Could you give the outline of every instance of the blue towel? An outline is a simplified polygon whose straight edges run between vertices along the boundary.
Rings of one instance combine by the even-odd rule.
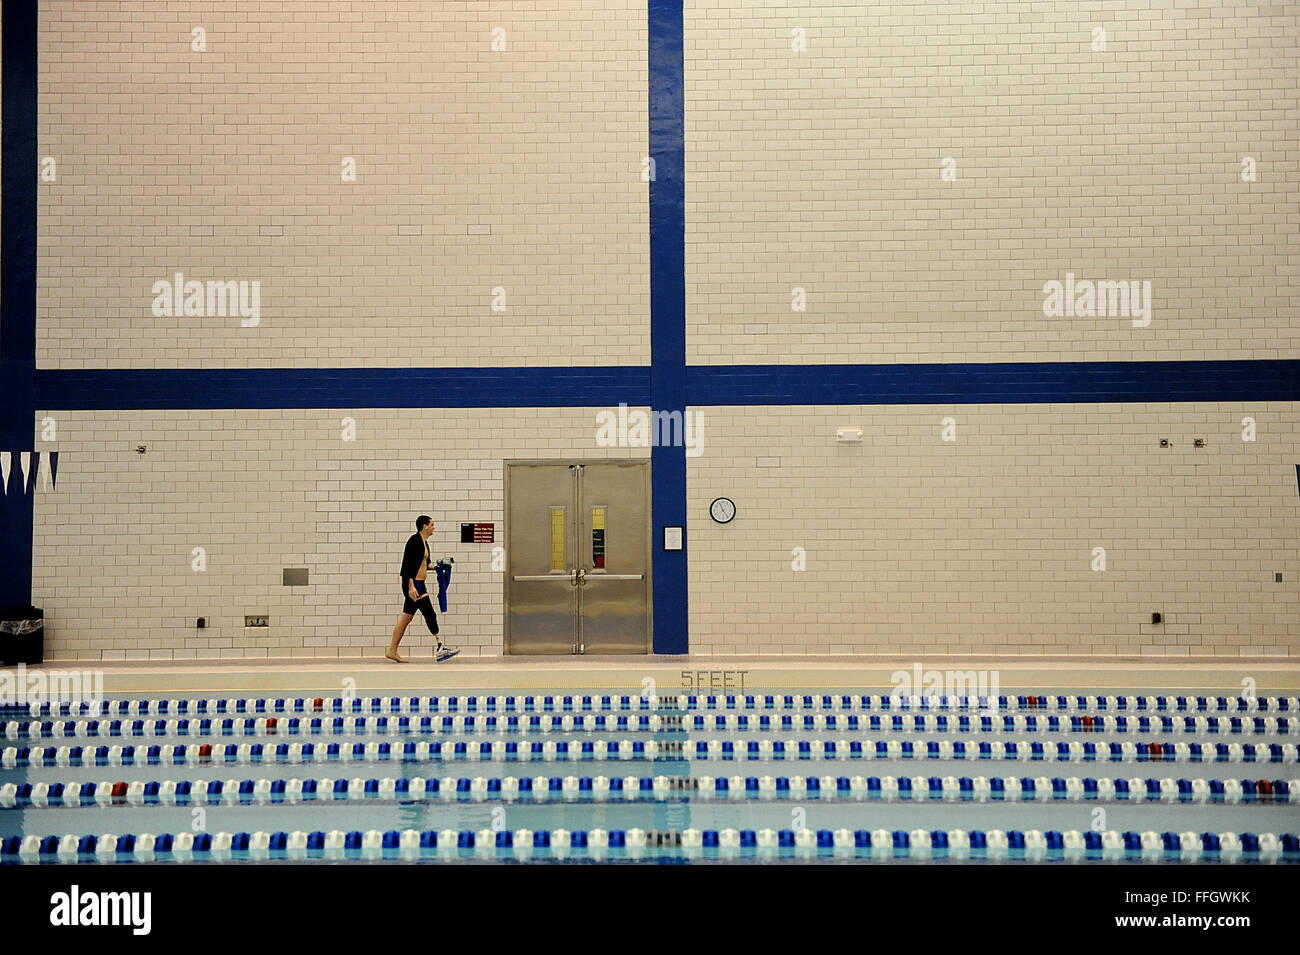
[[[435,572],[438,584],[438,599],[440,612],[447,613],[447,603],[446,594],[452,570],[452,565],[439,562],[435,568]]]

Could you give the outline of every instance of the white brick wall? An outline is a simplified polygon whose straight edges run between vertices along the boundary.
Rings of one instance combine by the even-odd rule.
[[[58,160],[59,182],[40,185],[37,363],[41,369],[642,364],[649,361],[646,14],[643,1],[491,4],[282,2],[156,4],[64,1],[41,8],[40,154]],[[686,5],[687,359],[696,363],[1171,360],[1296,357],[1297,106],[1293,52],[1300,34],[1295,4],[1038,2],[791,4],[714,0]],[[704,408],[705,455],[688,459],[691,651],[709,653],[1079,653],[1145,655],[1288,653],[1298,646],[1295,469],[1300,413],[1295,403]],[[458,557],[446,634],[471,656],[501,652],[501,582],[486,547],[458,544],[460,520],[502,520],[502,462],[508,458],[598,456],[591,409],[57,412],[60,464],[58,490],[36,495],[34,602],[45,608],[54,658],[377,654],[398,614],[397,560],[418,512],[438,522],[433,551]],[[190,279],[261,281],[261,324],[244,329],[235,317],[154,318],[152,283],[181,271]],[[1077,278],[1152,281],[1153,322],[1043,316],[1044,282]],[[721,493],[735,498],[741,516],[725,529],[708,521],[707,503]],[[308,567],[310,587],[283,588],[281,568]],[[835,446],[840,425],[863,426],[863,446]],[[244,613],[269,613],[270,632],[245,634]],[[430,639],[416,619],[403,645],[427,651]],[[344,415],[358,419],[358,442],[339,441]],[[191,27],[206,28],[208,52],[190,51]],[[342,157],[357,158],[357,183],[340,181]],[[1258,442],[1240,441],[1243,416],[1258,420]],[[490,311],[493,287],[506,287],[508,312]],[[807,312],[790,311],[792,287],[807,289]],[[957,419],[958,441],[939,440],[945,415]],[[192,547],[207,548],[207,571],[190,570]],[[490,51],[492,27],[506,29],[507,52]],[[1094,546],[1106,547],[1107,571],[1089,570]],[[1256,158],[1257,181],[1241,181],[1242,157]],[[807,51],[789,49],[794,27],[807,30]],[[791,571],[792,548],[806,548],[807,570]],[[954,182],[939,178],[945,156],[956,160]]]
[[[1300,350],[1295,274],[1300,121],[1294,54],[1300,39],[1300,5],[1293,3],[1049,0],[803,3],[702,0],[685,7],[688,361],[713,364],[863,362],[1167,360],[1294,357]],[[1127,317],[1045,317],[1043,285],[1071,272],[1079,279],[1151,281],[1154,306],[1149,327],[1135,329]],[[1256,159],[1256,182],[1241,181],[1244,156]],[[794,287],[806,289],[807,310],[791,311]],[[1105,51],[1092,51],[1093,27],[1106,29]],[[806,32],[806,51],[790,48],[796,27]],[[942,162],[955,160],[955,181],[941,180]]]
[[[46,610],[48,656],[86,659],[376,655],[386,647],[401,608],[399,573],[403,547],[421,512],[435,519],[431,556],[455,556],[448,613],[439,615],[443,638],[471,656],[502,653],[503,576],[492,569],[492,545],[459,543],[460,521],[495,521],[498,544],[503,544],[503,460],[519,458],[648,456],[648,449],[597,448],[594,409],[569,409],[95,412],[54,412],[58,441],[35,446],[60,451],[57,487],[35,496],[33,602]],[[433,641],[419,616],[409,626],[402,647],[428,654]],[[308,567],[308,587],[283,587],[284,567]],[[270,630],[244,632],[244,614],[269,614]],[[356,420],[356,441],[341,441],[344,416]],[[192,570],[194,547],[206,550],[206,571]],[[199,616],[209,618],[204,631],[194,627]]]
[[[595,4],[522,0],[486,5],[394,0],[356,5],[327,0],[149,3],[62,1],[41,6],[39,149],[58,161],[59,181],[40,186],[38,362],[46,368],[313,366],[483,366],[645,364],[649,355],[648,198],[640,167],[648,148],[646,4],[627,0]],[[153,283],[179,272],[188,280],[261,282],[260,325],[248,328],[230,316],[155,317]],[[191,52],[191,29],[205,28],[207,52]],[[343,158],[356,159],[356,182],[342,181]],[[492,289],[505,288],[506,312],[492,311]],[[490,49],[496,26],[505,29],[505,52]]]
[[[1286,653],[1299,639],[1296,470],[1300,416],[1294,404],[701,408],[704,454],[688,459],[691,650],[703,653],[1089,653],[1101,655]],[[502,580],[491,568],[491,547],[458,543],[460,520],[502,522],[503,461],[509,458],[647,456],[648,450],[595,448],[593,409],[361,411],[115,412],[55,413],[61,454],[57,490],[36,493],[34,603],[46,609],[52,657],[343,656],[379,652],[400,610],[394,580],[414,516],[427,511],[437,525],[431,551],[457,558],[445,633],[471,656],[501,653]],[[738,517],[725,527],[708,520],[708,502],[724,493],[738,503]],[[256,637],[241,628],[244,613],[268,613],[274,626]],[[308,567],[309,587],[282,587],[282,567]],[[867,432],[862,445],[836,445],[835,430],[850,424]],[[431,640],[417,618],[403,645],[426,650]],[[339,440],[345,413],[357,421],[357,442]],[[1241,418],[1257,420],[1257,441],[1241,441]],[[190,570],[194,546],[206,548],[207,571]],[[410,428],[429,434],[426,452],[410,446]],[[1106,571],[1092,571],[1093,547],[1106,549]],[[946,417],[956,422],[956,442],[940,439]],[[806,570],[791,569],[796,546],[806,550]],[[1150,626],[1151,611],[1164,613],[1165,624]]]
[[[688,460],[691,650],[703,653],[954,653],[1139,655],[1292,652],[1300,640],[1300,565],[1294,544],[1300,525],[1295,466],[1300,447],[1300,410],[1290,403],[1207,404],[703,407],[705,454]],[[738,517],[726,526],[708,520],[709,502],[722,494],[735,500]],[[848,425],[865,430],[863,443],[836,445],[836,429]],[[1256,442],[1243,442],[1241,420],[1256,419]],[[1106,570],[1092,571],[1093,547],[1105,547]],[[943,419],[955,421],[956,441],[942,441]],[[796,547],[806,552],[806,570],[792,570]],[[1152,611],[1163,613],[1165,624],[1150,626]]]

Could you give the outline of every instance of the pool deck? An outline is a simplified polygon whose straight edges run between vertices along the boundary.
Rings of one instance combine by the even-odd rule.
[[[651,679],[659,696],[684,692],[731,693],[753,690],[892,689],[898,670],[914,676],[919,665],[923,680],[934,680],[933,671],[974,671],[984,684],[972,683],[971,689],[939,692],[985,692],[995,684],[999,694],[1046,691],[1158,693],[1183,691],[1238,696],[1249,679],[1257,695],[1293,695],[1300,692],[1300,658],[1247,658],[991,657],[783,657],[686,655],[642,657],[591,656],[579,658],[460,657],[441,663],[415,656],[408,664],[395,664],[378,653],[368,658],[159,661],[57,660],[27,668],[29,677],[43,670],[102,672],[103,694],[229,694],[351,691],[360,694],[388,691],[429,693],[474,690],[599,690],[639,694]],[[927,692],[924,684],[909,692]]]

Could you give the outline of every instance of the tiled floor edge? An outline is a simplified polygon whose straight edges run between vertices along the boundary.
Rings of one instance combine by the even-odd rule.
[[[1276,659],[1230,660],[1072,659],[1046,660],[961,658],[824,660],[815,658],[768,660],[748,658],[658,657],[644,658],[524,661],[486,658],[400,665],[370,659],[221,661],[56,661],[28,669],[29,676],[57,669],[99,673],[103,695],[238,695],[310,692],[316,695],[368,694],[383,691],[426,693],[471,690],[606,690],[639,695],[649,679],[660,696],[687,692],[722,693],[764,689],[860,688],[885,692],[897,684],[898,670],[914,674],[917,664],[924,670],[975,671],[986,687],[996,683],[999,692],[1125,690],[1137,693],[1186,691],[1234,697],[1250,686],[1259,695],[1300,692],[1300,661]]]

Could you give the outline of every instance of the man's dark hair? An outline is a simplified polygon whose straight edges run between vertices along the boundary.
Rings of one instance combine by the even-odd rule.
[[[426,515],[421,515],[416,520],[416,524],[417,532],[421,531],[425,525],[431,522],[432,518]]]

